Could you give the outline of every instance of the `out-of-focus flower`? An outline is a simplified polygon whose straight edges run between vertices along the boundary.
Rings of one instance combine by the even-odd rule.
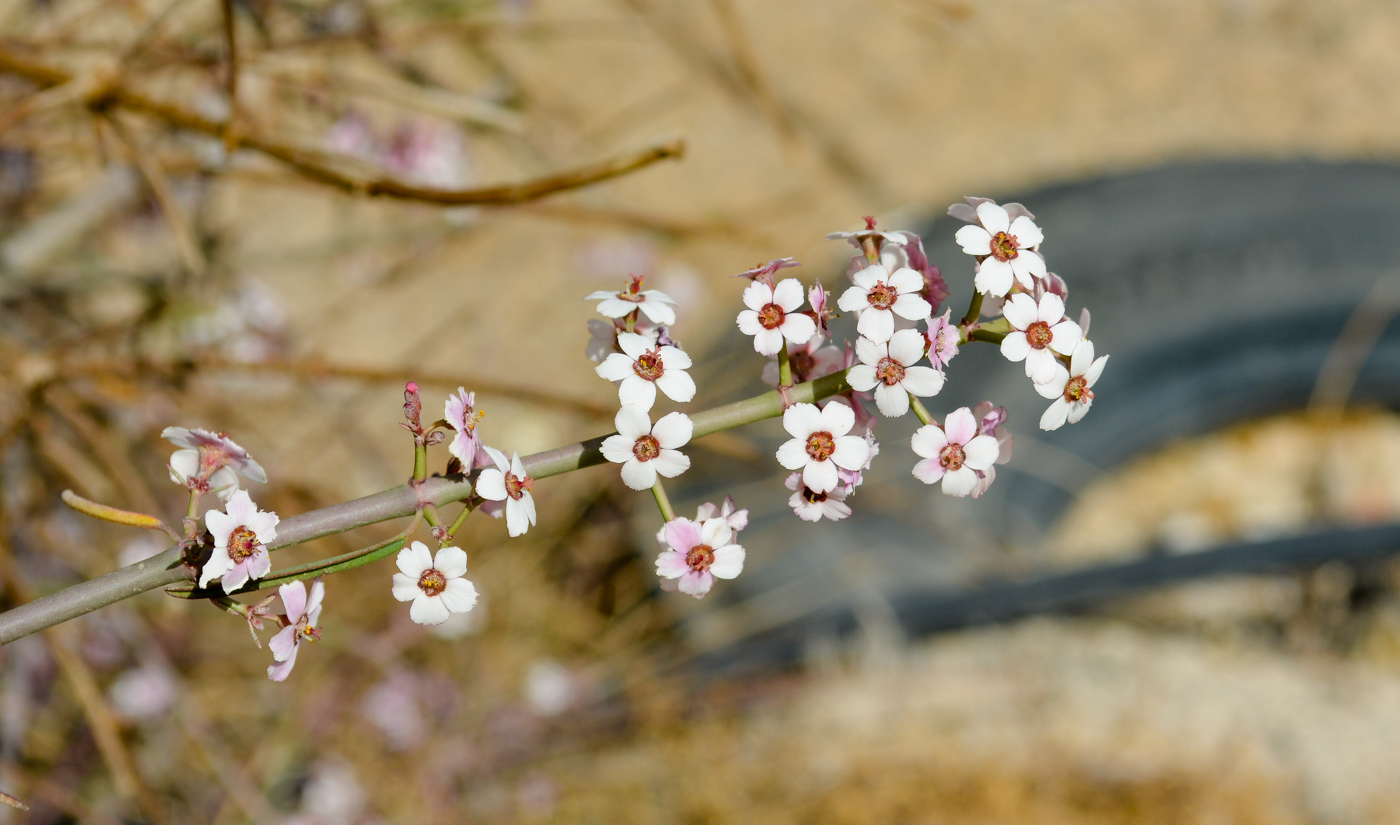
[[[687,402],[693,398],[696,391],[695,383],[686,371],[691,365],[691,359],[685,352],[673,346],[659,346],[646,336],[634,333],[620,332],[616,342],[623,352],[610,355],[594,369],[601,378],[619,382],[619,400],[624,405],[636,405],[647,411],[654,405],[657,388],[674,401]]]
[[[788,278],[772,287],[758,280],[751,284],[744,290],[743,301],[747,308],[738,314],[736,322],[741,332],[754,336],[755,351],[763,355],[774,355],[783,347],[784,340],[794,345],[806,344],[816,333],[816,324],[811,317],[797,311],[804,302],[801,284],[795,279]]]
[[[963,498],[973,491],[978,481],[977,470],[985,471],[993,465],[998,455],[998,444],[996,438],[978,433],[978,423],[970,409],[963,407],[953,411],[945,420],[946,431],[935,424],[925,425],[915,432],[911,440],[912,450],[924,459],[916,464],[912,471],[915,477],[927,484],[933,484],[941,479],[943,493]]]
[[[789,474],[785,482],[787,489],[794,491],[788,503],[798,517],[808,522],[817,522],[824,518],[834,521],[838,521],[851,515],[851,509],[844,501],[848,494],[846,487],[838,486],[827,492],[816,492],[805,486],[800,471]]]
[[[888,341],[895,330],[894,315],[913,321],[924,320],[930,316],[933,307],[920,295],[924,285],[922,275],[905,266],[890,273],[883,265],[875,263],[853,274],[855,285],[847,289],[839,299],[838,305],[844,312],[857,312],[859,316],[857,331],[875,341]]]
[[[633,312],[638,310],[654,323],[661,325],[674,325],[676,318],[673,307],[676,303],[671,297],[658,290],[642,290],[643,277],[633,275],[622,292],[597,291],[586,296],[585,300],[599,300],[598,311],[605,316],[611,318],[623,318]]]
[[[903,232],[887,232],[876,229],[876,219],[872,216],[865,216],[866,228],[852,232],[831,232],[826,235],[826,240],[845,240],[861,252],[865,253],[867,241],[875,245],[877,253],[886,242],[903,243]]]
[[[347,825],[358,821],[367,804],[366,793],[349,765],[339,760],[326,760],[322,759],[312,765],[309,777],[302,791],[299,809],[299,813],[318,825]]]
[[[1004,407],[994,407],[990,401],[983,401],[973,408],[973,416],[979,421],[978,434],[990,436],[996,439],[998,444],[998,455],[995,464],[1006,464],[1011,460],[1015,437],[1009,432],[998,432],[1006,422],[1008,415]],[[970,495],[974,498],[978,498],[991,486],[996,476],[995,465],[986,469],[977,471],[978,481]]]
[[[685,518],[676,518],[666,524],[665,537],[669,548],[657,557],[656,568],[659,576],[669,579],[677,579],[679,591],[699,598],[709,592],[715,578],[734,579],[741,573],[745,557],[744,547],[732,543],[733,532],[725,519],[716,518],[697,523]]]
[[[150,721],[161,717],[172,708],[178,697],[178,687],[169,669],[163,665],[155,662],[148,662],[137,667],[126,671],[117,677],[108,689],[108,696],[115,710],[127,719],[140,722]]]
[[[856,470],[863,467],[869,455],[869,445],[863,437],[848,435],[854,423],[854,414],[850,408],[839,404],[830,404],[820,410],[812,404],[798,403],[787,409],[783,417],[783,426],[793,438],[781,445],[777,452],[777,460],[785,469],[802,471],[804,484],[816,492],[830,492],[839,482],[838,469]]]
[[[458,393],[454,395],[449,395],[446,401],[444,418],[457,432],[448,448],[450,453],[459,459],[465,472],[470,472],[475,466],[480,440],[474,429],[485,414],[474,410],[474,393],[469,393],[459,386]]]
[[[802,264],[791,256],[778,259],[774,259],[732,277],[739,278],[746,278],[750,280],[763,283],[772,288],[775,281],[774,277],[775,273],[784,268],[796,267]]]
[[[419,119],[415,119],[400,124],[391,137],[383,153],[381,161],[385,168],[407,181],[419,185],[442,189],[457,189],[470,185],[474,176],[467,158],[464,136],[457,127],[444,123]]]
[[[368,690],[361,700],[361,715],[383,734],[390,750],[405,751],[421,746],[429,737],[429,726],[420,701],[420,680],[410,671],[395,669]]]
[[[527,475],[518,454],[514,453],[508,461],[502,452],[493,448],[484,447],[496,466],[482,471],[477,480],[476,493],[489,501],[503,501],[509,536],[514,537],[524,534],[536,521],[536,510],[531,491],[534,479]]]
[[[951,320],[951,309],[947,309],[943,315],[930,318],[925,336],[928,347],[928,359],[934,367],[941,369],[949,363],[959,350],[958,342],[961,336],[958,327]]]
[[[555,716],[565,711],[574,703],[576,696],[574,681],[567,667],[555,661],[546,659],[533,661],[526,671],[523,690],[525,701],[532,711],[542,717]]]
[[[954,238],[965,252],[980,259],[974,284],[977,290],[987,295],[1005,296],[1015,280],[1027,290],[1033,289],[1037,278],[1044,278],[1047,272],[1044,260],[1034,249],[1043,241],[1043,234],[1028,215],[1022,214],[1012,220],[1008,210],[990,201],[978,203],[975,209],[977,223],[959,229]]]
[[[678,448],[689,442],[694,427],[689,417],[679,412],[673,412],[661,417],[653,426],[645,408],[625,403],[614,418],[618,433],[604,440],[600,450],[608,461],[621,464],[621,477],[629,488],[640,491],[649,489],[655,484],[658,475],[667,478],[678,476],[690,468],[691,461]]]
[[[266,483],[267,477],[263,469],[247,452],[224,434],[179,427],[167,427],[162,432],[162,437],[183,448],[173,453],[169,463],[170,479],[176,483],[201,493],[216,492],[223,501],[229,501],[239,489],[238,476],[259,483]]]
[[[287,624],[268,642],[276,664],[268,667],[268,679],[279,682],[285,680],[294,666],[299,648],[303,640],[316,641],[321,637],[318,623],[324,597],[324,585],[318,577],[312,584],[309,594],[303,582],[298,580],[279,587],[278,593],[283,603]]]
[[[876,342],[862,336],[856,340],[855,350],[862,363],[852,366],[847,375],[847,381],[853,389],[860,391],[873,390],[876,403],[882,414],[892,418],[906,414],[910,407],[909,395],[924,397],[936,395],[943,387],[945,378],[942,372],[932,367],[914,365],[924,357],[925,338],[922,333],[912,329],[896,331],[887,342]]]
[[[1035,383],[1043,383],[1053,378],[1059,365],[1054,353],[1070,356],[1082,339],[1082,331],[1078,324],[1065,318],[1063,301],[1053,293],[1044,293],[1038,304],[1029,294],[1017,293],[1009,298],[1003,307],[1003,314],[1014,330],[1006,334],[1001,344],[1001,351],[1007,359],[1014,362],[1024,360],[1026,373]]]
[[[442,624],[451,613],[463,613],[471,610],[477,599],[476,587],[464,577],[467,569],[467,554],[458,547],[441,547],[435,557],[422,542],[414,541],[407,547],[400,550],[395,561],[400,572],[393,574],[392,595],[400,602],[411,602],[410,617],[417,624],[431,625]]]
[[[270,571],[270,559],[266,544],[276,539],[276,526],[280,520],[274,512],[258,510],[245,491],[240,490],[228,501],[225,512],[211,510],[205,514],[205,524],[216,542],[211,557],[203,566],[199,583],[203,589],[214,579],[219,579],[223,590],[228,594],[251,580],[260,579]]]
[[[839,371],[847,366],[843,361],[843,350],[833,345],[824,343],[820,336],[814,335],[806,344],[789,348],[789,366],[794,384],[801,383]],[[779,383],[780,371],[776,356],[770,356],[771,360],[764,365],[761,377],[766,384],[776,387]]]
[[[1074,350],[1069,369],[1057,363],[1055,373],[1049,381],[1035,385],[1036,390],[1042,397],[1055,399],[1040,420],[1040,429],[1055,430],[1067,423],[1077,423],[1087,412],[1095,396],[1091,389],[1100,377],[1109,356],[1105,355],[1095,359],[1093,343],[1085,338]]]

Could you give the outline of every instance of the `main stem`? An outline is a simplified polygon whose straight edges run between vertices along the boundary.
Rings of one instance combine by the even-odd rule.
[[[0,645],[147,591],[193,579],[195,571],[182,565],[179,547],[173,547],[155,556],[0,613]],[[473,490],[473,481],[429,478],[419,485],[406,484],[363,498],[290,517],[279,522],[276,540],[268,546],[272,551],[375,523],[413,515],[429,503],[439,507],[468,498]],[[692,415],[693,439],[782,415],[785,403],[776,390]],[[527,474],[538,479],[604,463],[601,447],[606,435],[522,458]],[[789,401],[811,403],[849,390],[844,371],[791,387],[786,393]]]

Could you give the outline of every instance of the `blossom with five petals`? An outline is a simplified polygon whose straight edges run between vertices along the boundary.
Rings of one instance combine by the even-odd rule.
[[[171,481],[202,493],[214,492],[226,503],[240,489],[239,476],[258,483],[266,483],[267,477],[263,468],[241,447],[224,434],[172,426],[162,430],[162,437],[183,448],[173,453],[168,466]]]
[[[512,453],[509,461],[501,451],[484,445],[485,450],[496,466],[482,470],[477,480],[475,490],[478,495],[489,501],[503,501],[509,536],[514,537],[524,534],[536,521],[536,510],[531,491],[534,479],[527,475],[518,454]]]
[[[793,345],[805,344],[816,334],[817,324],[812,318],[798,311],[804,302],[802,286],[796,279],[788,278],[772,286],[757,280],[744,289],[743,301],[747,308],[738,314],[736,322],[741,332],[754,336],[754,348],[761,355],[775,355],[784,346],[784,340]]]
[[[912,472],[915,477],[927,484],[933,484],[941,479],[943,493],[963,498],[973,491],[978,482],[977,472],[989,469],[997,460],[999,449],[996,438],[979,433],[978,422],[969,408],[964,407],[956,409],[945,418],[944,429],[935,424],[925,425],[915,432],[911,440],[912,450],[924,459],[915,465]]]
[[[270,571],[270,560],[266,544],[276,539],[276,526],[280,520],[274,512],[258,510],[245,491],[240,490],[231,497],[224,512],[212,510],[205,514],[205,523],[215,543],[211,557],[203,566],[199,582],[200,588],[206,588],[212,580],[219,579],[225,593],[230,593],[251,580],[260,579]]]
[[[1055,399],[1040,419],[1040,428],[1046,430],[1056,430],[1067,422],[1076,423],[1086,414],[1095,396],[1091,389],[1100,377],[1109,356],[1105,355],[1096,359],[1092,342],[1086,339],[1079,343],[1072,354],[1069,370],[1057,363],[1055,372],[1049,381],[1035,385],[1036,390],[1042,397]]]
[[[881,413],[889,417],[903,416],[910,408],[909,395],[924,397],[936,395],[944,385],[945,377],[941,371],[927,366],[915,366],[923,357],[926,340],[921,332],[913,329],[896,331],[887,342],[876,342],[862,336],[856,340],[855,351],[861,362],[851,367],[847,374],[847,381],[852,388],[858,391],[874,390],[874,398]]]
[[[665,293],[658,290],[642,290],[643,276],[631,276],[627,285],[622,292],[615,293],[604,290],[591,293],[583,300],[599,300],[598,311],[605,316],[611,318],[623,318],[635,311],[639,311],[654,323],[661,325],[672,325],[677,321],[673,307],[677,302]]]
[[[270,640],[269,645],[275,661],[268,669],[268,678],[274,681],[284,681],[294,666],[300,644],[304,641],[314,641],[320,638],[318,623],[324,596],[324,585],[318,577],[313,581],[309,595],[305,584],[300,580],[281,585],[278,590],[285,610],[286,625]]]
[[[856,418],[851,408],[841,404],[832,403],[821,409],[809,403],[797,403],[787,409],[783,416],[783,426],[793,438],[783,443],[777,451],[777,461],[788,470],[801,470],[804,484],[815,492],[827,493],[839,484],[839,469],[858,470],[864,468],[871,447],[863,436],[848,435]]]
[[[746,552],[742,546],[733,543],[733,531],[725,519],[713,518],[699,523],[683,518],[675,518],[665,525],[665,538],[669,548],[661,552],[656,561],[657,574],[668,579],[677,579],[679,591],[700,598],[710,591],[715,578],[732,579],[741,574]]]
[[[840,297],[838,305],[844,312],[857,312],[859,316],[857,327],[859,333],[875,341],[888,341],[895,329],[894,315],[913,321],[924,320],[930,316],[933,307],[920,295],[925,285],[923,276],[909,267],[903,267],[891,272],[877,262],[855,272],[852,276],[855,285],[847,289]]]
[[[451,613],[464,613],[471,610],[479,597],[472,582],[464,578],[467,568],[467,554],[458,547],[440,547],[435,558],[423,542],[415,541],[397,553],[396,562],[399,572],[393,575],[392,594],[399,602],[411,602],[410,617],[416,624],[437,625],[446,621]]]
[[[851,508],[844,502],[849,493],[847,488],[839,485],[828,492],[815,492],[803,484],[801,472],[792,472],[785,481],[786,488],[795,492],[789,499],[789,505],[797,516],[803,520],[811,522],[818,522],[824,517],[833,521],[838,521],[851,515]]]
[[[600,450],[608,461],[622,464],[621,473],[623,481],[629,488],[640,491],[650,489],[656,482],[657,476],[672,478],[685,472],[690,466],[690,458],[677,449],[690,441],[694,426],[689,417],[679,412],[673,412],[661,417],[653,426],[646,411],[639,406],[628,404],[622,406],[614,419],[618,432],[604,440]]]
[[[1083,338],[1081,327],[1064,316],[1064,302],[1057,294],[1046,292],[1037,303],[1030,295],[1023,293],[1014,294],[1004,303],[1003,312],[1012,329],[1001,342],[1001,353],[1012,362],[1024,360],[1026,373],[1035,383],[1044,383],[1055,376],[1055,368],[1059,365],[1054,353],[1070,356]]]
[[[1005,296],[1015,280],[1028,290],[1033,290],[1036,278],[1044,278],[1047,273],[1044,259],[1034,250],[1043,240],[1043,234],[1028,214],[1022,214],[1012,220],[1007,209],[988,200],[976,206],[975,213],[978,223],[963,227],[955,233],[955,239],[967,254],[978,257],[980,261],[974,284],[977,291],[987,295]]]
[[[674,401],[687,402],[693,398],[696,391],[695,383],[685,370],[693,364],[690,358],[683,350],[673,346],[655,344],[652,339],[640,334],[623,332],[617,335],[617,343],[623,352],[611,354],[594,369],[596,373],[607,380],[619,382],[619,398],[623,405],[633,404],[649,411],[654,404],[657,388]]]

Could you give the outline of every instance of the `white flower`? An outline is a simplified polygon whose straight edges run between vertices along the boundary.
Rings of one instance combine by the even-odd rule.
[[[202,493],[215,492],[226,503],[239,489],[239,476],[258,483],[266,483],[267,477],[263,469],[247,452],[224,434],[179,427],[167,427],[162,432],[162,437],[183,448],[173,453],[168,464],[171,481]]]
[[[847,374],[847,381],[854,390],[861,391],[874,390],[874,398],[881,413],[889,417],[903,416],[910,408],[909,394],[924,397],[936,395],[944,385],[945,377],[939,370],[926,366],[913,366],[924,357],[925,337],[919,330],[905,329],[894,333],[887,343],[879,343],[862,336],[856,340],[855,351],[861,363],[851,367]]]
[[[927,484],[932,484],[942,479],[942,489],[945,494],[965,498],[978,484],[977,471],[986,471],[997,461],[999,450],[997,438],[979,433],[978,422],[969,408],[963,407],[951,412],[945,420],[946,431],[934,424],[925,425],[915,432],[911,440],[912,451],[925,459],[914,466],[912,475]]]
[[[1069,356],[1082,340],[1082,330],[1078,324],[1064,317],[1064,301],[1057,295],[1046,292],[1038,302],[1028,294],[1020,293],[1011,296],[1005,303],[1001,311],[1014,330],[1006,335],[1001,344],[1001,352],[1010,361],[1025,361],[1026,374],[1036,383],[1044,383],[1054,377],[1059,364],[1053,353]]]
[[[844,502],[848,494],[846,487],[840,485],[827,492],[818,493],[805,486],[802,481],[802,473],[795,472],[786,477],[785,486],[794,491],[789,500],[789,504],[799,518],[811,522],[818,522],[824,517],[833,521],[838,521],[851,515],[851,508]]]
[[[760,281],[752,282],[743,292],[743,303],[749,308],[738,313],[736,321],[741,333],[754,336],[755,351],[763,355],[774,355],[782,348],[784,339],[794,345],[806,344],[816,333],[816,322],[810,317],[797,311],[805,301],[801,284],[795,279],[788,278],[780,282],[774,288]]]
[[[896,314],[908,320],[917,321],[926,319],[932,314],[932,307],[920,294],[924,286],[924,277],[910,267],[902,267],[891,273],[882,264],[873,264],[852,274],[855,285],[847,289],[840,297],[838,305],[844,312],[859,312],[858,332],[875,341],[888,341],[895,329],[894,318]]]
[[[693,363],[686,353],[674,346],[658,346],[649,338],[641,334],[623,332],[617,335],[617,344],[624,352],[610,355],[594,369],[599,376],[611,381],[620,381],[619,396],[622,405],[638,405],[644,410],[650,410],[655,401],[657,388],[674,401],[689,402],[696,392],[695,382],[685,371]]]
[[[597,310],[605,316],[611,318],[622,318],[638,310],[655,324],[670,325],[675,324],[676,318],[673,307],[677,302],[660,290],[640,290],[644,279],[640,276],[631,276],[628,285],[623,292],[615,293],[604,291],[599,291],[589,294],[584,300],[601,300]]]
[[[821,410],[809,403],[798,403],[787,409],[783,417],[783,426],[793,438],[781,445],[777,453],[777,460],[785,469],[802,471],[804,484],[815,492],[825,493],[835,488],[839,481],[838,469],[859,470],[863,468],[869,455],[870,445],[862,436],[847,435],[854,424],[855,416],[851,408],[841,404],[829,404]]]
[[[476,482],[476,493],[488,501],[504,501],[508,532],[511,537],[522,535],[536,522],[536,508],[530,491],[534,480],[526,474],[518,454],[513,453],[508,462],[502,451],[482,445],[497,467],[482,470]]]
[[[312,584],[309,595],[304,583],[300,580],[281,585],[278,591],[284,606],[287,624],[268,643],[276,663],[268,668],[269,679],[280,682],[287,678],[295,664],[299,646],[304,639],[314,641],[320,639],[320,631],[317,626],[322,609],[324,596],[324,585],[318,577]]]
[[[670,549],[662,551],[655,562],[658,575],[668,579],[679,579],[678,588],[681,592],[700,598],[710,591],[715,578],[734,579],[741,573],[746,554],[743,547],[733,543],[733,532],[725,519],[715,518],[699,523],[683,518],[677,518],[667,523],[663,531]]]
[[[604,440],[600,450],[608,461],[622,464],[621,473],[624,482],[629,488],[640,491],[649,489],[655,484],[657,475],[669,478],[677,476],[689,469],[691,460],[677,449],[690,441],[694,426],[687,415],[675,411],[663,417],[653,426],[646,411],[638,405],[626,404],[620,409],[615,418],[618,433]]]
[[[410,618],[418,624],[435,625],[445,622],[451,613],[464,613],[472,609],[477,600],[477,592],[472,582],[464,578],[467,568],[467,554],[458,547],[444,547],[439,549],[435,559],[423,542],[415,541],[397,553],[396,563],[400,572],[393,575],[392,594],[400,602],[411,601]]]
[[[1109,356],[1105,355],[1096,359],[1092,342],[1086,339],[1077,346],[1072,355],[1069,370],[1057,363],[1055,373],[1049,381],[1035,385],[1036,390],[1042,397],[1055,399],[1039,421],[1042,430],[1056,430],[1067,421],[1074,424],[1084,417],[1092,403],[1095,394],[1090,390],[1100,377]]]
[[[240,490],[228,501],[225,512],[210,510],[205,516],[206,526],[214,539],[215,545],[211,558],[204,564],[199,582],[200,588],[207,588],[213,579],[219,579],[224,593],[230,593],[249,581],[262,578],[270,571],[270,559],[266,545],[276,539],[276,526],[280,520],[276,513],[258,510],[245,491]]]
[[[1010,290],[1013,280],[1018,281],[1028,290],[1033,288],[1035,278],[1044,278],[1047,272],[1044,260],[1034,249],[1043,241],[1043,234],[1030,217],[1021,214],[1012,221],[1006,209],[992,202],[982,202],[976,208],[976,215],[981,225],[969,225],[958,230],[954,237],[965,253],[981,258],[974,284],[978,291],[992,296],[1004,296]]]

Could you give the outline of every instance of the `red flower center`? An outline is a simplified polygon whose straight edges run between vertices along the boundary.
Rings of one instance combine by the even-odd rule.
[[[1053,339],[1053,334],[1048,323],[1043,321],[1037,321],[1028,326],[1025,332],[1027,341],[1031,348],[1039,350],[1047,347]]]
[[[959,469],[963,466],[966,458],[964,449],[962,445],[955,443],[950,443],[942,449],[939,458],[940,465],[946,470],[951,471]]]
[[[1063,396],[1067,402],[1075,402],[1093,399],[1094,395],[1088,388],[1086,379],[1082,376],[1075,376],[1068,381],[1065,388]]]
[[[434,568],[430,568],[422,572],[418,581],[418,587],[425,593],[430,596],[436,596],[440,594],[445,590],[447,582],[446,576],[440,571]]]
[[[254,531],[245,526],[238,526],[230,533],[227,543],[227,549],[230,559],[235,563],[240,563],[255,555],[260,544]]]
[[[622,300],[639,304],[645,302],[646,298],[640,294],[641,288],[644,278],[639,276],[631,276],[628,286],[626,291],[618,293],[617,297]]]
[[[659,346],[643,354],[634,362],[633,369],[637,375],[648,381],[657,381],[664,373],[664,365],[659,354]]]
[[[761,325],[767,329],[774,329],[780,326],[783,322],[785,318],[785,312],[780,306],[775,303],[769,303],[758,311],[758,319]]]
[[[819,504],[825,502],[828,497],[828,493],[817,493],[804,486],[801,494],[806,501],[812,504]]]
[[[992,237],[990,245],[992,257],[1003,262],[1015,259],[1019,254],[1020,244],[1016,238],[1004,232],[999,232]]]
[[[815,357],[805,348],[789,351],[789,361],[794,383],[804,383],[812,377],[817,365]]]
[[[884,310],[890,309],[898,298],[898,290],[880,281],[868,291],[867,300],[873,308]]]
[[[816,461],[826,461],[835,453],[835,439],[831,433],[823,431],[814,433],[808,437],[806,447],[807,454]]]
[[[686,562],[690,569],[696,572],[707,572],[714,561],[715,557],[713,549],[709,545],[700,544],[692,548],[686,555]]]
[[[898,384],[905,376],[906,369],[903,365],[889,357],[880,359],[875,369],[876,375],[885,385],[892,386]]]
[[[512,473],[506,473],[504,482],[507,494],[513,499],[518,500],[522,498],[525,492],[529,491],[532,487],[534,479],[527,476],[523,478],[518,477]]]
[[[661,449],[656,438],[649,434],[642,436],[635,441],[633,449],[634,456],[640,461],[644,462],[649,461],[658,457]]]

